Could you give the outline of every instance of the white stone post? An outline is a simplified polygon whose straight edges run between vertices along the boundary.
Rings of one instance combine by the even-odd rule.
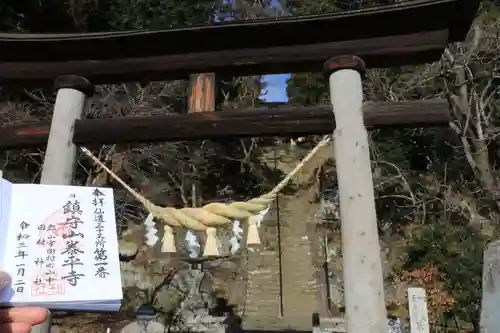
[[[62,185],[71,185],[73,181],[75,164],[76,164],[77,148],[73,141],[73,137],[75,120],[80,119],[83,113],[86,100],[87,97],[93,95],[93,87],[87,79],[81,77],[70,75],[66,75],[57,78],[55,82],[55,87],[57,94],[47,147],[41,177],[41,184]],[[51,327],[51,313],[48,319],[43,323],[33,327],[32,333],[50,333]]]
[[[480,324],[481,330],[482,333],[493,333],[500,332],[500,318],[499,314],[500,306],[500,240],[496,240],[488,244],[484,250],[483,261],[482,292]]]
[[[362,110],[363,98],[361,74],[366,70],[362,60],[353,56],[340,56],[325,62],[324,71],[329,79],[330,96],[336,123],[334,134],[334,145],[339,191],[342,241],[343,273],[347,322],[347,333],[388,333],[387,312],[385,306],[380,244],[379,243],[372,174],[367,130],[364,125]]]
[[[47,147],[42,171],[41,180],[41,184],[64,185],[72,184],[77,153],[77,147],[73,143],[74,125],[76,120],[81,118],[84,108],[87,96],[91,96],[93,92],[93,88],[89,81],[81,77],[69,75],[56,78],[55,87],[57,90],[57,94]]]
[[[414,288],[408,288],[408,303],[410,322],[410,333],[429,333],[430,329],[428,317],[428,313],[426,292],[424,288],[416,287]]]

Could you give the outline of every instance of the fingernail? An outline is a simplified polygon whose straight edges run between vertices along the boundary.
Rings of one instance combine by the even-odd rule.
[[[11,279],[10,275],[4,272],[0,272],[0,291],[9,286]]]

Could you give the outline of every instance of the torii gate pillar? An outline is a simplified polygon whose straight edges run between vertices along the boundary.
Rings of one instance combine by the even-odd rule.
[[[383,278],[380,247],[378,233],[368,136],[364,123],[362,111],[363,97],[361,76],[365,70],[365,62],[354,56],[339,56],[327,61],[324,66],[324,73],[329,79],[330,96],[336,123],[334,134],[334,149],[340,199],[344,292],[347,321],[347,332],[352,333],[388,333],[387,313],[385,308]]]
[[[90,97],[94,91],[93,85],[85,78],[74,75],[66,75],[58,77],[55,81],[55,87],[57,94],[47,147],[41,177],[40,184],[63,185],[71,185],[73,181],[75,166],[77,159],[77,148],[73,141],[73,133],[75,120],[80,119],[83,113],[87,97]],[[33,327],[31,333],[51,333],[52,317],[50,312],[45,322]]]
[[[93,95],[94,87],[87,79],[74,75],[65,75],[58,77],[55,81],[55,87],[57,93],[44,162],[42,170],[41,179],[41,184],[62,185],[71,185],[73,181],[75,167],[77,159],[77,146],[73,143],[74,125],[76,120],[82,117],[87,98]]]

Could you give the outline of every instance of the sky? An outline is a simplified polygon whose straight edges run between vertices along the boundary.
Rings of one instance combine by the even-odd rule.
[[[264,76],[264,80],[267,85],[261,95],[262,99],[268,102],[287,102],[288,98],[286,94],[286,82],[290,76],[290,74],[281,74],[277,75],[268,75]]]
[[[268,102],[287,102],[288,98],[286,92],[286,82],[290,76],[290,74],[280,74],[278,75],[268,75],[264,77],[264,81],[268,84],[265,90],[261,95],[261,98]],[[276,5],[277,1],[273,1],[272,4]]]
[[[286,82],[290,76],[290,74],[280,74],[278,75],[268,75],[264,77],[264,81],[268,84],[265,90],[261,95],[261,98],[268,102],[287,102],[288,98],[286,94]],[[277,5],[277,1],[273,0],[271,5]]]
[[[267,87],[262,92],[260,97],[264,100],[268,102],[287,102],[288,98],[286,92],[286,82],[290,76],[290,74],[281,74],[277,75],[268,75],[264,76],[264,80],[267,84]],[[275,6],[279,5],[277,0],[271,0],[271,6]],[[220,21],[216,13],[215,21]],[[228,3],[232,3],[232,0],[224,0]],[[285,0],[281,0],[281,4],[285,2]]]

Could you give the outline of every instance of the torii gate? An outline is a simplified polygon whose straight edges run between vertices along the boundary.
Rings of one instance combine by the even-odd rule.
[[[8,42],[10,46],[0,56],[0,78],[3,83],[31,83],[56,79],[57,98],[49,136],[45,125],[6,128],[0,132],[0,136],[11,148],[14,142],[25,146],[48,142],[41,183],[68,184],[72,182],[78,143],[92,141],[89,127],[83,132],[86,121],[80,121],[86,100],[93,92],[93,83],[119,82],[128,79],[133,80],[177,77],[193,72],[214,71],[226,73],[231,69],[234,74],[261,74],[310,70],[318,70],[318,64],[330,56],[335,56],[324,64],[324,72],[329,81],[331,102],[335,119],[334,146],[339,184],[347,328],[350,333],[386,333],[388,329],[385,305],[379,242],[377,231],[373,184],[367,134],[363,114],[362,75],[366,68],[391,66],[438,60],[447,43],[464,40],[478,5],[478,0],[437,0],[433,2],[419,2],[378,7],[375,12],[358,11],[336,15],[244,23],[237,25],[220,25],[215,27],[156,32],[158,42],[154,42],[155,32],[131,32],[86,36],[77,35],[53,36],[38,36],[0,35],[0,45]],[[168,38],[192,40],[194,35],[202,40],[223,40],[228,50],[200,50],[193,42],[192,49],[162,57],[158,55],[157,45],[176,45],[168,42]],[[123,135],[124,128],[132,129],[141,124],[144,141],[157,119],[139,120],[135,117],[121,123],[114,135]],[[53,59],[36,59],[44,56],[36,51],[48,43],[53,43]],[[289,129],[287,134],[303,134],[308,131],[301,123]],[[264,30],[275,38],[260,42],[252,40],[252,36],[261,36]],[[118,47],[128,38],[130,52],[136,52],[129,55]],[[445,110],[432,114],[442,122],[449,118]],[[40,333],[49,331],[50,321],[32,330]],[[324,31],[344,31],[347,37],[339,35],[330,38]],[[425,123],[418,111],[412,112],[414,123]],[[132,47],[133,43],[141,43],[141,33],[148,47]],[[149,141],[161,140],[161,135],[157,133],[149,135]],[[346,29],[360,26],[368,21],[371,29]],[[409,121],[393,114],[392,123]],[[100,134],[101,144],[109,140],[109,133]],[[265,123],[261,129],[266,135],[277,134],[277,129],[264,131]],[[245,130],[244,135],[259,135],[259,131]],[[93,124],[109,125],[109,121],[93,120]],[[323,119],[331,122],[331,116],[323,114]],[[157,54],[135,54],[141,51]],[[218,118],[215,113],[208,118]],[[306,22],[310,29],[303,29]],[[112,134],[114,128],[107,127]]]

